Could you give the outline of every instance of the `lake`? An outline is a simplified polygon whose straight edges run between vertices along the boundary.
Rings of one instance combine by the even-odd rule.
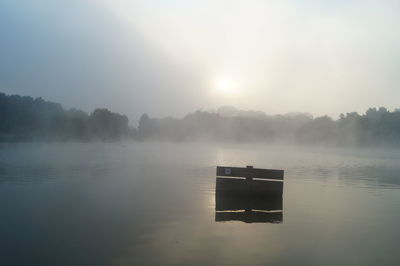
[[[400,151],[380,149],[302,148],[282,146],[246,145],[147,143],[66,144],[0,144],[0,264],[5,266],[116,265],[327,265],[400,265]],[[215,189],[215,165],[247,166],[285,170],[281,218],[255,222],[227,219],[223,221],[217,219]]]

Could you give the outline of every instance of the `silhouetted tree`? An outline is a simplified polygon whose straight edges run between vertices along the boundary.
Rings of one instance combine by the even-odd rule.
[[[128,134],[129,130],[128,123],[129,122],[127,117],[110,111],[106,109],[96,109],[89,117],[90,134],[96,138],[103,140],[114,140],[119,139],[124,136]]]

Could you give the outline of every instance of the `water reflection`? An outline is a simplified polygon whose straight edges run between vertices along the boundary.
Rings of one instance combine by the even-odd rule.
[[[376,265],[384,259],[384,265],[400,265],[398,253],[400,210],[400,154],[389,158],[335,156],[321,153],[254,148],[238,149],[224,148],[224,156],[217,160],[214,147],[201,149],[197,146],[164,144],[133,144],[123,150],[118,146],[101,144],[74,145],[49,144],[46,148],[36,145],[2,149],[0,144],[0,265],[38,265],[45,266],[82,265],[86,266],[165,265],[352,265]],[[214,164],[244,165],[249,162],[261,166],[267,162],[269,167],[285,168],[285,223],[283,224],[282,198],[259,198],[214,194],[215,185]]]
[[[283,219],[283,202],[282,197],[253,196],[249,195],[234,195],[225,193],[220,191],[216,191],[216,203],[215,220],[216,222],[239,221],[247,223],[282,223]]]

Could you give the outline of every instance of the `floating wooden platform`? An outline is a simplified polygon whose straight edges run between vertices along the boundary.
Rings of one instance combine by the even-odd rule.
[[[241,167],[218,166],[217,165],[216,171],[216,175],[218,176],[231,177],[241,177],[251,179],[255,178],[256,179],[270,179],[283,180],[284,172],[283,170],[271,169],[266,169],[254,168],[253,166]]]
[[[282,195],[283,193],[283,181],[284,171],[273,169],[260,169],[249,166],[245,168],[221,166],[217,166],[216,173],[216,205],[215,222],[240,221],[247,223],[282,223],[283,217]]]
[[[283,180],[284,172],[283,170],[269,169],[260,169],[249,166],[245,168],[235,167],[217,166],[216,173],[217,177],[216,180],[216,191],[221,193],[240,194],[245,194],[254,196],[258,195],[267,196],[282,196],[283,192]]]

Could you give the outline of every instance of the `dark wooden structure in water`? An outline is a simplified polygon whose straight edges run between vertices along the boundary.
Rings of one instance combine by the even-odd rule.
[[[262,169],[258,169],[248,165],[246,168],[217,166],[216,173],[216,207],[215,222],[240,221],[247,223],[282,223],[283,217],[283,206],[282,202],[283,188],[283,178],[284,170]]]
[[[282,170],[253,168],[252,166],[247,166],[246,168],[234,167],[217,166],[216,173],[217,176],[216,181],[216,191],[232,194],[246,194],[254,196],[256,195],[269,196],[282,196],[283,192],[283,181],[284,171]]]

